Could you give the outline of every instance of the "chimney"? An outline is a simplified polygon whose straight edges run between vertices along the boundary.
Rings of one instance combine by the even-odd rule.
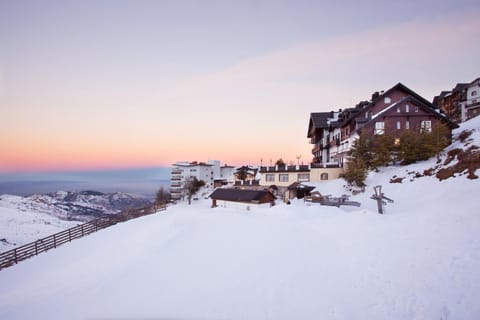
[[[379,97],[379,92],[377,91],[373,93],[371,98],[372,100],[372,101],[377,98]]]

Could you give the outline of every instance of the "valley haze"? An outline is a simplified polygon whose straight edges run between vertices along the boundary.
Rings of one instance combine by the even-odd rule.
[[[28,173],[24,172],[20,173],[0,173],[0,194],[8,194],[25,196],[37,193],[41,193],[54,192],[59,190],[72,191],[92,190],[109,193],[110,192],[118,192],[137,193],[149,197],[153,197],[156,191],[161,187],[168,188],[170,176],[170,168],[160,167],[156,168],[151,168],[86,171],[39,172]]]

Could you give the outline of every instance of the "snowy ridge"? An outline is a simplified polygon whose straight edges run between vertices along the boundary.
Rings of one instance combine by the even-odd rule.
[[[4,252],[13,248],[75,226],[80,223],[76,221],[65,221],[49,214],[25,210],[19,210],[16,208],[2,206],[5,202],[12,205],[11,198],[9,201],[5,201],[5,196],[2,196],[0,202],[0,252]],[[8,196],[8,198],[14,197],[16,196]]]
[[[128,208],[139,208],[150,204],[149,200],[142,196],[121,192],[106,194],[93,191],[71,192],[59,191],[54,193],[36,194],[26,197],[10,195],[0,195],[0,252],[6,251],[13,248],[72,227],[82,222],[89,221],[98,217],[117,213]]]
[[[400,176],[413,171],[422,172],[436,165],[436,158],[428,161],[404,167],[387,167],[368,176],[366,192],[350,198],[363,204],[359,207],[327,207],[296,200],[289,206],[280,202],[272,208],[250,206],[250,211],[229,206],[212,209],[210,200],[200,199],[189,206],[184,203],[171,207],[163,213],[136,219],[93,234],[0,272],[0,319],[46,318],[51,319],[123,318],[204,319],[480,319],[480,270],[480,218],[477,201],[480,188],[480,179],[469,179],[464,175],[440,181],[434,176],[406,179],[401,183],[390,183],[392,176]],[[396,202],[387,206],[386,214],[378,215],[375,200],[369,199],[374,185],[382,185],[384,193]],[[345,192],[342,179],[317,185],[320,192],[337,196]],[[479,131],[479,119],[464,125]],[[471,144],[480,144],[479,134],[473,133]]]
[[[24,197],[8,195],[0,195],[0,207],[12,208],[22,211],[30,211],[50,214],[62,219],[85,221],[108,214],[115,214],[127,208],[136,208],[145,206],[151,203],[148,199],[142,196],[133,194],[117,192],[118,193],[104,193],[93,191],[70,192],[64,191],[58,191],[53,193],[39,194]]]

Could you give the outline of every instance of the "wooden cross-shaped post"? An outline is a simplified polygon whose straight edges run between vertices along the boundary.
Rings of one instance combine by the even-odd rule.
[[[371,198],[377,201],[378,212],[379,214],[383,214],[384,213],[384,209],[383,206],[387,204],[387,200],[389,203],[393,203],[395,201],[385,196],[381,191],[382,186],[380,185],[376,185],[378,186],[374,186],[374,190],[375,194],[372,195]]]

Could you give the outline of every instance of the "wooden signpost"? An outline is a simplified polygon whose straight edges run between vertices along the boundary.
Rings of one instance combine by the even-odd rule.
[[[379,214],[383,214],[384,212],[384,207],[382,207],[387,205],[387,200],[389,203],[393,203],[395,201],[385,196],[381,191],[382,187],[381,185],[378,185],[374,187],[374,192],[376,193],[372,195],[371,198],[377,201],[378,211]]]

